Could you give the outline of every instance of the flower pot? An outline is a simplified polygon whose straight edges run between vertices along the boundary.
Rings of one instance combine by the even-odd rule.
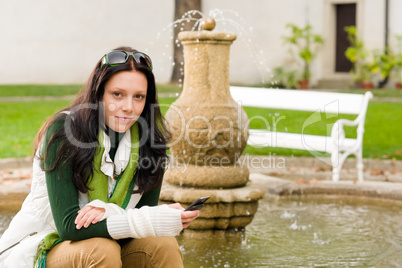
[[[363,87],[363,82],[361,81],[355,81],[354,84],[354,88],[357,89],[362,89]]]
[[[362,85],[363,83],[363,88],[366,89],[372,89],[373,87],[373,83],[371,82],[363,82]]]
[[[395,83],[397,84],[395,85],[397,89],[402,89],[402,83],[398,82],[399,83]]]
[[[309,80],[300,80],[298,81],[299,87],[299,89],[308,89]]]

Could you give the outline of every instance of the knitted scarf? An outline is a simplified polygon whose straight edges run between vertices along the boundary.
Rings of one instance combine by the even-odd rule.
[[[130,130],[132,146],[131,147],[130,157],[126,168],[122,174],[120,174],[117,180],[116,185],[110,198],[108,198],[108,176],[103,173],[100,169],[102,161],[102,157],[105,149],[104,146],[104,133],[100,129],[98,138],[100,145],[95,155],[93,162],[94,170],[92,178],[87,184],[89,189],[88,194],[90,202],[97,199],[107,203],[114,203],[125,209],[130,201],[131,196],[131,192],[134,187],[134,183],[133,176],[137,166],[138,154],[138,143],[139,141],[138,126],[136,122]],[[47,253],[56,245],[62,241],[56,231],[47,235],[41,242],[38,247],[36,255],[34,259],[34,267],[39,268],[46,268]]]

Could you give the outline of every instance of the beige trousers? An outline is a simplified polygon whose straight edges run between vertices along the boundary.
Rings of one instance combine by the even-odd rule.
[[[171,268],[183,267],[183,257],[175,237],[150,237],[141,239],[126,239],[117,241],[105,238],[95,238],[79,241],[64,241],[55,246],[47,255],[47,268],[72,268],[103,267],[107,268],[130,267],[156,267]]]

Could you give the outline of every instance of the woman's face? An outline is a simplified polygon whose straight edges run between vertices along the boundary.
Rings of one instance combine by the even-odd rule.
[[[130,71],[121,71],[113,75],[105,84],[105,91],[102,99],[105,109],[105,122],[108,127],[117,132],[126,132],[137,120],[140,116],[145,106],[147,90],[147,80],[144,74],[135,70]]]

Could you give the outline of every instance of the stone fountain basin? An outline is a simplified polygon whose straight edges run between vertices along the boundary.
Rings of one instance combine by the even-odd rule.
[[[364,199],[379,199],[392,202],[402,202],[402,184],[398,183],[374,181],[366,181],[361,183],[354,181],[341,181],[335,182],[327,180],[305,180],[291,181],[256,173],[250,175],[250,180],[263,187],[266,192],[272,195],[286,196],[287,195],[303,195],[344,196],[358,197]]]
[[[303,180],[293,181],[279,178],[259,173],[250,173],[250,181],[255,185],[251,187],[258,187],[264,191],[265,195],[276,195],[280,196],[291,195],[312,195],[335,196],[349,196],[358,197],[362,199],[380,199],[385,201],[398,202],[402,202],[402,183],[397,183],[378,181],[367,181],[360,183],[351,180],[334,182],[327,180]],[[0,212],[6,210],[19,210],[23,201],[29,192],[30,182],[30,177],[24,179],[1,181],[0,186]],[[196,190],[189,188],[190,192],[199,191],[195,194],[202,196],[211,194],[212,189],[202,189]],[[186,198],[185,196],[183,205],[189,204],[193,202],[193,193]],[[228,196],[224,197],[219,197],[221,201],[226,202],[233,200],[233,197]],[[174,197],[174,191],[165,194]],[[206,203],[213,203],[214,197]],[[240,209],[239,211],[247,211],[247,209]],[[207,210],[208,206],[201,211]],[[29,172],[28,168],[25,173]],[[238,205],[241,206],[241,201]]]
[[[4,211],[18,211],[20,208],[24,199],[25,199],[28,194],[30,190],[32,177],[32,160],[31,156],[26,158],[12,159],[0,159],[0,215]]]
[[[210,196],[210,199],[206,202],[197,219],[185,230],[184,235],[186,235],[190,232],[192,237],[197,236],[201,237],[206,236],[211,236],[220,230],[224,230],[238,228],[242,229],[250,223],[258,209],[258,200],[264,196],[260,186],[250,182],[243,187],[228,189],[205,189],[177,186],[164,183],[161,193],[161,200],[167,203],[181,203],[183,207],[190,205],[196,198],[204,196]],[[189,230],[202,230],[197,235]]]

